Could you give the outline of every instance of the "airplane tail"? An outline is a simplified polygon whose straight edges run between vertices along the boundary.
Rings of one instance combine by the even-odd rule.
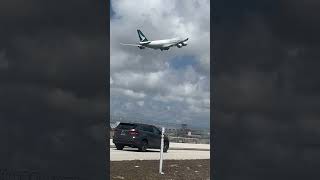
[[[137,32],[141,43],[142,42],[148,41],[148,40],[142,32],[138,29]]]

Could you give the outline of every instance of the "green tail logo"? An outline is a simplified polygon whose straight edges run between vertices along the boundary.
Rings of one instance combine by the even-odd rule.
[[[148,40],[142,32],[138,29],[139,30],[137,30],[140,41],[141,42],[143,42],[148,41]]]

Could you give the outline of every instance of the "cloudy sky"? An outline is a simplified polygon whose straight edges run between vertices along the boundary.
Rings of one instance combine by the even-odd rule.
[[[110,39],[110,84],[111,88],[110,97],[111,114],[116,116],[121,115],[131,117],[147,119],[155,119],[163,122],[176,123],[183,123],[193,124],[200,127],[206,127],[209,125],[210,111],[210,83],[210,0],[190,0],[186,1],[172,0],[146,0],[142,1],[122,0],[115,0],[111,2]],[[148,49],[141,50],[135,47],[121,45],[118,43],[135,43],[139,41],[136,29],[141,29],[145,36],[150,40],[163,39],[175,37],[189,37],[188,46],[179,49],[174,47],[167,51]]]

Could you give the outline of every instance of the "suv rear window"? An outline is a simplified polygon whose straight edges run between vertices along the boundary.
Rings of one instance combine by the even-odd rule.
[[[153,131],[152,126],[144,125],[143,127],[142,125],[142,130],[145,131],[153,133]]]
[[[162,133],[157,127],[153,127],[154,133],[157,134],[162,134]]]
[[[117,129],[120,129],[127,130],[136,128],[137,125],[136,124],[126,123],[120,123],[117,127]]]

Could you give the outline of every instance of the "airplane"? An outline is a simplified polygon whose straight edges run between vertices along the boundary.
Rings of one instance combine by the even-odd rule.
[[[187,42],[189,38],[184,38],[186,39],[180,38],[174,38],[170,39],[158,40],[149,41],[146,37],[141,31],[142,30],[137,29],[137,31],[140,41],[138,44],[129,44],[119,43],[123,45],[134,46],[138,47],[141,49],[149,48],[154,49],[160,49],[161,51],[165,50],[169,50],[170,47],[176,46],[179,48],[180,48],[187,45],[186,40]]]

